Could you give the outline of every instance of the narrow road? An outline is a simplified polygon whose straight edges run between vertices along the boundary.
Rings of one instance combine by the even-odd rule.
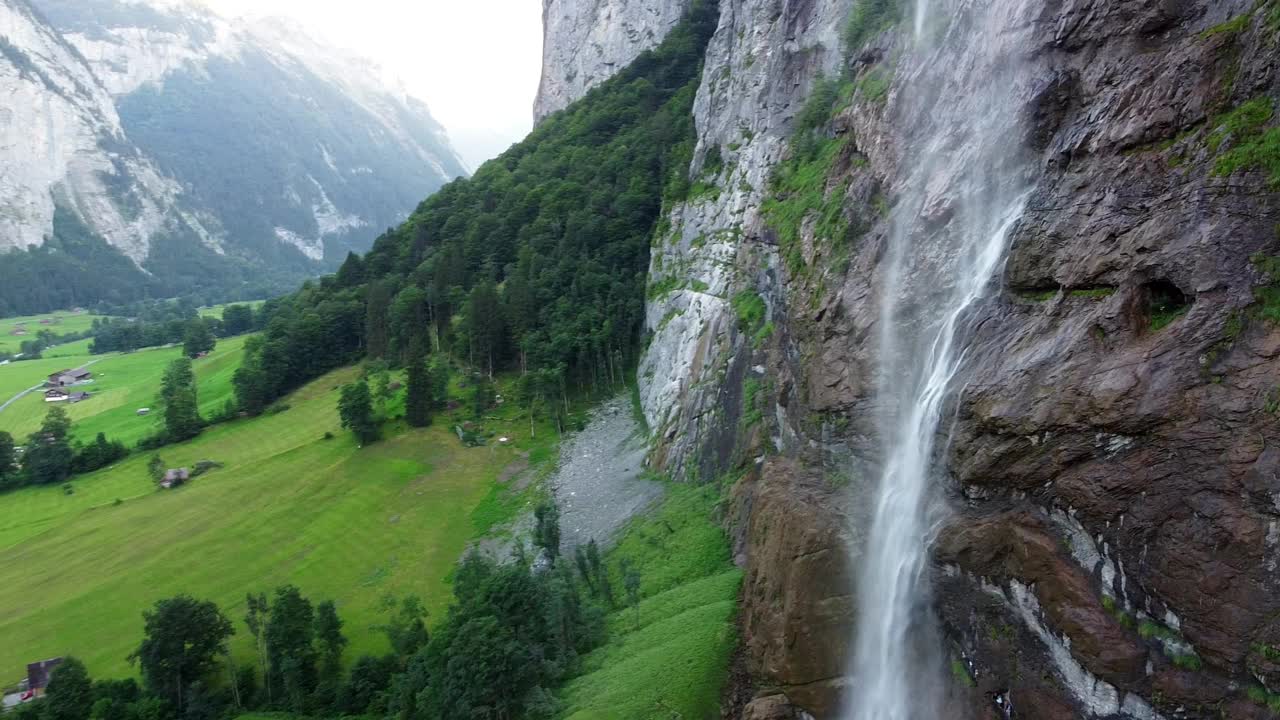
[[[44,387],[44,382],[22,391],[0,405],[0,412],[2,412],[14,403],[20,400],[27,395],[33,392],[40,390]],[[101,360],[102,359],[96,359],[72,370],[76,370],[85,369]],[[11,365],[19,365],[22,363],[14,363]]]

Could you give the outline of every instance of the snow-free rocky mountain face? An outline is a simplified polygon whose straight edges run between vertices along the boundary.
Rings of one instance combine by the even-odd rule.
[[[723,715],[748,720],[849,717],[845,699],[863,691],[849,673],[861,564],[883,455],[880,359],[884,298],[903,291],[927,313],[933,292],[887,285],[895,247],[918,269],[951,251],[941,240],[966,217],[960,162],[973,147],[974,100],[998,84],[981,71],[984,53],[1006,53],[1021,79],[1004,112],[1024,125],[1009,137],[1010,159],[990,176],[1027,183],[1026,208],[1009,234],[1006,261],[967,320],[966,353],[936,446],[935,492],[950,506],[931,549],[928,604],[937,622],[936,646],[951,693],[945,717],[1041,719],[1273,719],[1280,686],[1280,329],[1273,312],[1280,254],[1280,181],[1261,143],[1275,135],[1280,94],[1280,0],[929,0],[937,24],[921,27],[917,48],[908,3],[853,0],[719,0],[720,23],[706,53],[694,112],[699,143],[689,174],[716,189],[670,206],[652,245],[647,344],[637,375],[641,403],[654,433],[649,466],[679,479],[736,480],[721,515],[744,573],[739,621],[742,644]],[[547,0],[547,63],[538,114],[572,101],[663,35],[637,19],[662,17],[671,1]],[[794,159],[793,131],[821,76],[851,81],[820,131],[828,159],[801,167],[820,176],[817,193],[776,184],[778,164]],[[902,9],[904,22],[864,25],[853,48],[840,37],[868,5]],[[743,293],[760,297],[765,315],[755,333],[733,307]],[[897,215],[905,195],[926,187],[928,212]],[[793,226],[766,208],[813,202]],[[919,157],[936,154],[944,171],[916,183]],[[830,207],[847,222],[838,234],[823,228]],[[956,128],[934,144],[931,128]]]
[[[165,0],[0,0],[0,252],[33,251],[2,256],[0,274],[10,285],[65,275],[71,266],[120,274],[117,285],[86,281],[73,300],[132,299],[131,295],[180,292],[192,286],[211,290],[270,280],[285,283],[334,265],[351,249],[363,251],[382,230],[401,221],[421,199],[466,171],[442,129],[422,104],[382,77],[377,67],[311,41],[301,30],[282,21],[230,22],[195,4]],[[0,311],[47,309],[34,289],[28,307],[12,293],[0,293]],[[67,301],[66,293],[47,299],[49,305]],[[62,266],[50,258],[64,252]]]

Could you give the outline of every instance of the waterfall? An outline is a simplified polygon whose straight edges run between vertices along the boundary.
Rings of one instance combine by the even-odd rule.
[[[970,327],[983,300],[992,294],[1006,256],[1010,234],[1024,211],[1034,163],[1022,147],[1021,111],[1031,84],[1029,0],[916,0],[914,45],[900,61],[898,90],[890,108],[904,148],[885,257],[877,271],[880,295],[878,367],[879,431],[882,447],[880,477],[858,578],[858,614],[850,690],[843,716],[849,720],[935,720],[956,715],[942,712],[947,681],[943,653],[933,617],[928,576],[930,538],[944,512],[937,488],[940,473],[935,446],[944,414],[964,364]],[[927,38],[942,35],[946,36],[935,45]]]

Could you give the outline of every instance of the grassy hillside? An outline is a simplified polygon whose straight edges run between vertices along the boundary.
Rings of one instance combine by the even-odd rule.
[[[84,659],[95,677],[123,676],[133,671],[124,659],[141,638],[141,611],[159,599],[183,592],[216,601],[238,627],[233,650],[246,659],[250,645],[242,622],[244,594],[293,582],[314,599],[334,598],[352,639],[347,658],[384,649],[381,637],[369,628],[380,621],[379,601],[386,594],[418,593],[433,614],[442,614],[449,592],[444,579],[475,530],[471,513],[489,493],[502,469],[528,449],[545,455],[550,432],[530,442],[527,419],[487,421],[487,427],[513,438],[512,446],[466,449],[448,429],[446,418],[426,430],[391,429],[388,440],[361,450],[339,425],[335,407],[339,386],[355,377],[357,370],[346,369],[324,376],[286,399],[289,411],[214,427],[192,442],[161,451],[170,467],[211,459],[226,465],[176,491],[156,491],[145,469],[149,454],[136,454],[115,467],[74,480],[75,494],[67,496],[58,488],[28,489],[0,497],[0,669],[15,675],[30,659],[71,653]],[[220,369],[201,377],[202,386],[226,372]]]
[[[0,352],[9,353],[18,353],[22,340],[34,340],[38,331],[46,329],[58,335],[80,332],[90,329],[95,318],[100,317],[86,313],[74,314],[70,312],[59,312],[41,315],[5,318],[0,320]],[[28,333],[24,336],[11,335],[12,331],[19,326],[24,326]],[[52,321],[47,325],[41,325],[40,320]]]
[[[652,514],[633,522],[608,558],[614,572],[613,584],[620,594],[624,583],[618,568],[622,558],[627,558],[640,570],[642,599],[638,614],[629,607],[609,616],[609,642],[584,658],[582,674],[567,685],[561,695],[567,707],[560,717],[572,720],[591,720],[680,717],[689,720],[720,718],[720,695],[736,639],[734,622],[741,572],[732,565],[727,537],[712,519],[718,488],[710,486],[671,485],[665,503]]]
[[[149,349],[130,353],[99,356],[77,355],[50,357],[0,367],[0,402],[7,400],[15,394],[40,382],[52,372],[93,362],[94,383],[83,388],[94,396],[81,403],[64,405],[74,423],[75,438],[88,441],[101,432],[130,446],[158,429],[162,420],[158,413],[142,418],[135,413],[140,408],[157,405],[158,383],[166,365],[181,356],[181,348]],[[220,340],[212,355],[194,362],[201,412],[208,416],[222,409],[233,393],[231,379],[243,356],[244,337]],[[0,413],[0,431],[8,431],[20,442],[39,427],[48,407],[40,393],[31,393]]]

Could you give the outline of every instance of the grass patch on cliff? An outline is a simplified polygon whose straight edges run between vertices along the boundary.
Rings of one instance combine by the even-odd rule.
[[[1280,694],[1274,694],[1269,692],[1260,685],[1250,685],[1246,691],[1246,696],[1253,702],[1259,705],[1267,707],[1275,713],[1280,713]]]
[[[771,336],[775,328],[771,322],[766,322],[767,307],[762,297],[751,289],[738,292],[731,300],[731,306],[737,317],[740,330],[751,339],[754,346],[758,347]]]
[[[1218,36],[1233,35],[1238,34],[1248,28],[1253,15],[1253,10],[1234,17],[1224,22],[1214,26],[1204,31],[1200,35],[1201,39],[1210,39]]]
[[[1268,284],[1254,288],[1254,295],[1257,306],[1257,314],[1264,319],[1274,323],[1280,323],[1280,257],[1266,255],[1259,253],[1250,258],[1255,267],[1267,276]]]
[[[1271,188],[1280,188],[1280,127],[1267,127],[1274,117],[1274,101],[1266,97],[1258,97],[1215,119],[1215,128],[1207,138],[1210,149],[1218,153],[1213,169],[1214,176],[1228,176],[1240,170],[1261,170],[1267,173]]]
[[[855,3],[846,22],[842,35],[842,39],[847,55],[853,55],[871,38],[888,29],[897,23],[900,15],[897,0],[861,0]]]
[[[1109,297],[1117,291],[1115,287],[1100,286],[1102,287],[1081,288],[1073,289],[1068,292],[1069,296],[1076,298],[1093,299],[1095,300]]]
[[[828,189],[828,179],[848,141],[842,138],[827,138],[808,133],[793,141],[791,156],[777,167],[773,179],[773,195],[765,200],[762,206],[762,213],[767,223],[778,233],[780,246],[789,269],[799,275],[805,268],[801,238],[804,223],[811,215],[816,216],[814,238],[833,240],[843,238],[849,226],[843,207],[844,187]]]
[[[970,674],[968,669],[963,661],[959,659],[953,659],[950,665],[951,673],[958,684],[967,688],[972,688],[976,687],[976,682]]]
[[[764,385],[759,379],[749,378],[743,382],[742,401],[742,412],[741,425],[743,429],[749,429],[760,423],[763,419],[762,397],[764,393]]]
[[[624,557],[640,571],[640,612],[627,606],[609,616],[609,642],[583,658],[582,672],[559,693],[565,706],[559,717],[570,720],[678,717],[687,720],[719,718],[720,694],[737,637],[734,623],[741,572],[732,565],[728,538],[712,518],[718,497],[717,487],[670,484],[664,503],[648,516],[633,521],[607,559],[615,589],[624,587],[620,565]]]
[[[857,87],[860,94],[864,99],[876,104],[882,104],[886,100],[894,75],[894,68],[881,65],[876,65],[862,74],[857,81]]]

